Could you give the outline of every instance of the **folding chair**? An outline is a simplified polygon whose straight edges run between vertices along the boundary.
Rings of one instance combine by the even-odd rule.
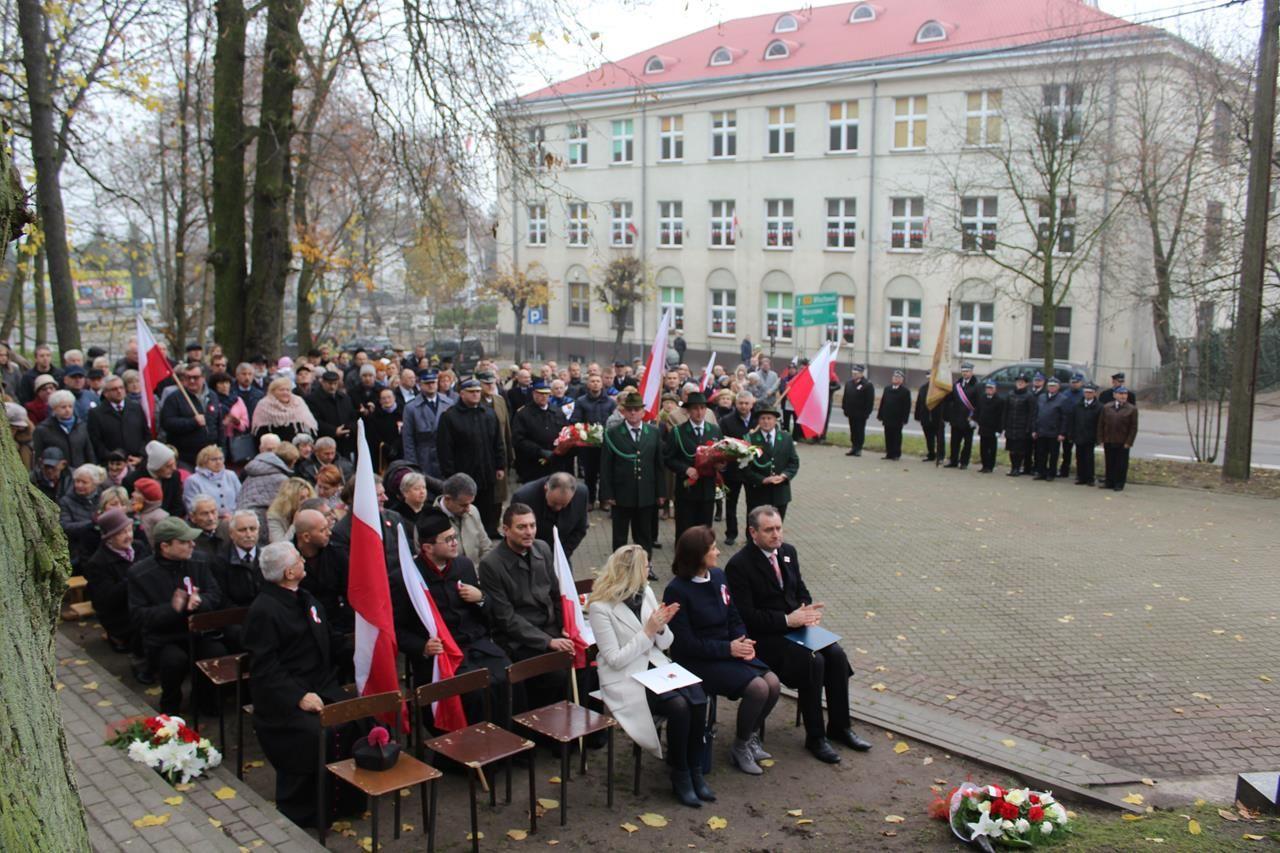
[[[483,768],[500,761],[505,762],[506,778],[506,804],[512,802],[512,779],[511,758],[518,754],[528,752],[530,832],[536,832],[537,811],[534,743],[529,740],[485,721],[419,743],[419,755],[426,749],[475,771],[468,774],[470,805],[470,820],[473,851],[479,851],[479,842],[476,785],[477,778],[483,779]],[[492,717],[492,702],[488,691],[490,679],[489,671],[483,668],[471,672],[418,687],[414,693],[415,729],[421,722],[423,709],[448,698],[459,697],[478,690],[482,692],[485,718]],[[490,781],[482,781],[489,791],[491,806],[496,807],[496,788]]]
[[[204,675],[214,686],[218,701],[219,737],[218,746],[225,752],[225,714],[222,698],[222,687],[235,683],[237,707],[239,707],[242,696],[242,682],[245,677],[247,654],[241,653],[196,660],[195,647],[197,636],[243,624],[248,612],[246,607],[190,615],[187,620],[188,634],[188,652],[191,663],[192,703],[192,727],[199,731],[199,704],[194,697],[197,674]]]
[[[328,822],[328,816],[325,801],[326,773],[330,773],[361,791],[371,799],[371,850],[378,850],[379,826],[379,801],[382,796],[392,793],[394,804],[394,838],[400,839],[401,830],[399,790],[419,785],[421,799],[423,822],[427,829],[428,851],[434,851],[437,795],[435,781],[444,774],[407,753],[401,753],[395,766],[385,771],[374,771],[358,768],[353,758],[326,764],[326,748],[329,728],[370,717],[394,714],[397,722],[387,728],[392,737],[396,739],[403,699],[398,690],[384,693],[342,701],[327,705],[320,711],[319,778],[317,794],[318,832],[320,844],[324,846]]]

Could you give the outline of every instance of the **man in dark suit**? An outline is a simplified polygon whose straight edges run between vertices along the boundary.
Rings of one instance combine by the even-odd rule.
[[[652,556],[656,523],[657,507],[666,501],[665,475],[661,468],[662,443],[657,428],[644,422],[645,404],[639,394],[632,392],[618,401],[625,421],[605,431],[602,449],[599,492],[602,507],[612,507],[612,546],[614,550],[627,544],[629,527],[632,540]]]
[[[331,437],[336,441],[338,454],[349,459],[354,454],[357,414],[351,399],[343,389],[341,375],[332,370],[322,373],[320,388],[313,391],[306,401],[318,425],[319,436]]]
[[[921,461],[931,461],[940,460],[945,454],[945,429],[942,419],[945,403],[930,409],[927,403],[931,380],[926,380],[918,390],[914,410],[914,419],[920,423],[926,442],[927,456]]]
[[[689,393],[683,405],[688,417],[686,421],[674,427],[668,435],[664,452],[665,467],[675,474],[675,491],[673,497],[675,507],[676,539],[690,527],[702,525],[711,526],[714,516],[716,477],[699,476],[693,467],[697,448],[707,442],[717,441],[723,437],[718,427],[706,420],[707,404],[703,394],[697,391]],[[687,484],[691,477],[694,481],[691,486]]]
[[[755,426],[754,397],[750,392],[740,391],[735,398],[734,411],[719,418],[718,424],[724,436],[740,439],[746,441],[751,429]],[[739,531],[738,518],[738,503],[744,484],[742,470],[736,465],[729,465],[722,474],[726,486],[725,507],[726,536],[725,544],[731,546],[736,544]]]
[[[181,461],[194,470],[197,454],[206,446],[219,444],[221,438],[222,420],[226,414],[218,397],[206,384],[203,369],[199,364],[187,364],[176,371],[182,382],[182,389],[165,396],[160,406],[159,421],[168,442],[176,448]]]
[[[144,454],[144,446],[149,436],[145,413],[140,404],[127,398],[122,378],[112,375],[104,383],[102,390],[103,403],[90,410],[87,420],[88,433],[97,459],[104,461],[111,450],[119,450],[125,453],[131,467],[138,465]]]
[[[1095,450],[1097,438],[1097,426],[1103,406],[1096,399],[1097,387],[1091,382],[1084,385],[1082,389],[1082,398],[1072,409],[1069,431],[1076,453],[1077,468],[1076,485],[1093,485],[1095,481]]]
[[[791,499],[790,483],[799,470],[799,460],[792,437],[777,428],[779,413],[775,407],[763,406],[757,411],[758,429],[750,435],[749,443],[761,449],[761,456],[751,461],[743,471],[747,494],[747,506],[748,512],[759,506],[768,505],[775,507],[781,518],[785,518],[786,509]]]
[[[1114,402],[1115,396],[1117,389],[1125,386],[1126,376],[1125,372],[1118,372],[1111,375],[1111,387],[1104,390],[1098,395],[1098,402],[1103,406]],[[1133,394],[1129,392],[1128,397],[1128,403],[1136,408],[1136,401]]]
[[[571,556],[588,532],[588,494],[586,485],[577,481],[572,474],[557,472],[548,476],[533,480],[521,486],[513,495],[512,502],[525,504],[531,508],[535,515],[537,526],[536,538],[552,547],[553,543],[552,528],[558,529],[561,543],[567,557]]]
[[[555,442],[560,432],[568,423],[560,407],[550,405],[550,390],[547,384],[540,379],[532,384],[532,400],[518,411],[513,417],[512,430],[516,459],[516,468],[522,482],[528,482],[556,471],[572,471],[574,459],[572,454],[558,455],[554,453]]]
[[[973,373],[973,365],[969,362],[963,362],[961,366],[961,378],[954,383],[952,390],[945,402],[947,420],[950,426],[951,457],[944,467],[967,469],[971,456],[973,434],[979,388],[977,380]]]
[[[892,384],[882,392],[877,416],[883,425],[885,436],[885,460],[897,460],[901,457],[902,432],[910,419],[912,412],[910,391],[904,384],[905,374],[900,370],[893,370]]]
[[[861,364],[853,364],[851,378],[844,388],[842,403],[842,409],[849,423],[851,442],[851,448],[846,455],[860,456],[865,439],[866,422],[874,409],[875,399],[874,385],[864,377],[865,367]]]
[[[848,697],[848,682],[852,672],[847,656],[837,642],[815,651],[786,638],[789,632],[820,623],[824,605],[813,601],[801,575],[796,547],[784,542],[782,518],[776,509],[764,504],[753,509],[748,516],[748,532],[753,544],[742,547],[726,565],[725,571],[733,601],[752,639],[756,641],[756,654],[786,684],[798,690],[800,708],[806,731],[805,748],[825,763],[839,763],[840,755],[830,746],[830,740],[861,752],[871,747],[851,730]],[[827,720],[824,726],[822,700],[826,690]]]

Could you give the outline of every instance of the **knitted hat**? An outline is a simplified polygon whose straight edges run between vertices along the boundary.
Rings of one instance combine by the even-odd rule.
[[[156,440],[152,440],[145,445],[146,463],[147,470],[153,473],[175,459],[175,454],[168,446]]]
[[[159,482],[151,478],[144,477],[138,479],[135,483],[135,490],[148,502],[160,502],[163,498],[163,491]]]

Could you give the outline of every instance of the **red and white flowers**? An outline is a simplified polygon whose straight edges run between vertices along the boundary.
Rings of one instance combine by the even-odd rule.
[[[213,747],[211,742],[186,725],[183,718],[161,714],[153,717],[135,719],[109,740],[108,744],[127,751],[129,758],[156,770],[172,783],[185,783],[201,775],[206,769],[218,766],[222,759],[220,752]]]
[[[598,447],[602,445],[603,437],[603,427],[599,424],[593,424],[575,423],[562,428],[553,446],[553,452],[557,455],[565,455],[577,447]]]
[[[935,816],[948,821],[955,835],[965,841],[974,842],[983,837],[991,844],[1008,847],[1032,847],[1055,839],[1055,835],[1070,831],[1070,820],[1067,810],[1048,792],[1032,791],[1028,788],[1006,789],[994,785],[980,786],[966,782],[950,792],[947,800],[936,802]]]

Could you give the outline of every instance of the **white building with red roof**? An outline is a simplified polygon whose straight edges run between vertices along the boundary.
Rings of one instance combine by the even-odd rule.
[[[1159,365],[1148,301],[1134,294],[1145,225],[1121,206],[1116,102],[1126,96],[1124,67],[1181,49],[1172,37],[1072,0],[962,0],[873,0],[731,20],[530,93],[510,107],[529,151],[521,167],[500,169],[498,263],[547,278],[553,295],[536,330],[543,358],[598,360],[641,352],[666,307],[673,308],[695,371],[712,350],[733,366],[743,337],[784,359],[812,354],[826,337],[841,341],[840,363],[866,363],[877,382],[902,368],[915,380],[928,369],[948,299],[952,307],[948,351],[954,367],[971,360],[980,374],[1043,355],[1038,294],[1016,273],[1047,222],[1053,222],[1053,264],[1071,271],[1069,285],[1056,288],[1056,356],[1100,380],[1121,369],[1138,385]],[[625,351],[614,353],[615,322],[593,291],[611,259],[632,252],[642,257],[653,280],[653,297],[629,316]],[[1080,162],[1053,191],[1055,215],[1035,207],[1036,155],[1028,142],[1045,120],[1079,136]],[[835,294],[836,318],[830,325],[797,327],[796,306],[809,294]],[[502,311],[503,332],[515,331],[511,313]]]

